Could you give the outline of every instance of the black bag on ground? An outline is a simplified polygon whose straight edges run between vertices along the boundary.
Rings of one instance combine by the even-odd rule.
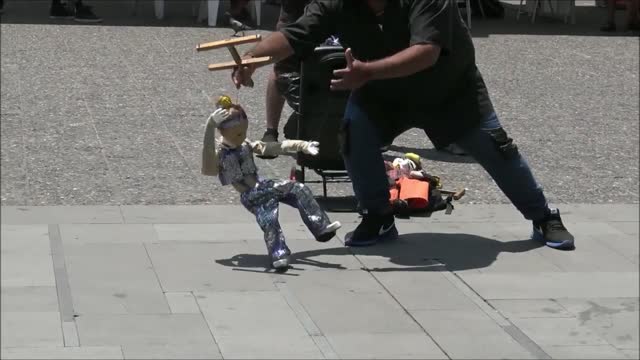
[[[338,138],[347,101],[350,95],[350,91],[330,91],[330,79],[334,78],[333,71],[344,68],[347,64],[342,46],[320,46],[315,49],[312,55],[302,62],[302,72],[300,82],[300,103],[296,134],[296,139],[320,141],[320,153],[316,156],[311,156],[304,154],[298,154],[298,165],[313,169],[341,171],[345,169]]]
[[[478,15],[482,14],[480,6],[480,3],[482,3],[482,7],[487,18],[503,18],[504,16],[505,10],[503,6],[499,0],[474,0],[476,1],[471,1],[472,11],[473,14],[478,14]]]

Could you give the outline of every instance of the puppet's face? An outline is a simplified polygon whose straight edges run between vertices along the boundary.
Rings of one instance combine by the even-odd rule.
[[[225,143],[234,147],[241,146],[245,139],[246,139],[248,127],[248,120],[244,112],[236,109],[231,109],[229,120],[222,121],[219,131],[223,138]]]
[[[395,158],[393,162],[393,167],[400,171],[404,173],[404,172],[408,173],[414,170],[415,170],[416,166],[414,162],[408,159],[404,158]]]

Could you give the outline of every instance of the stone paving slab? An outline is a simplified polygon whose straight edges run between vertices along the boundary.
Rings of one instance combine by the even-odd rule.
[[[205,321],[200,314],[113,314],[92,314],[78,317],[77,322],[81,343],[86,346],[153,345],[209,346],[215,343]]]
[[[312,338],[291,310],[284,297],[277,291],[252,291],[232,292],[227,291],[215,293],[201,292],[195,293],[197,301],[211,330],[215,334],[217,343],[224,357],[229,358],[323,358],[322,354],[315,344]]]
[[[412,312],[416,319],[451,358],[462,359],[489,358],[529,359],[535,357],[520,345],[507,333],[487,315],[478,310],[417,310]]]
[[[82,347],[26,347],[22,348],[18,347],[4,348],[1,349],[1,357],[4,359],[17,359],[34,360],[39,359],[48,360],[52,359],[69,360],[102,359],[106,360],[123,359],[123,354],[120,346],[84,346]]]
[[[122,353],[124,359],[163,359],[174,359],[178,360],[183,359],[223,359],[216,344],[180,345],[164,345],[160,344],[146,345],[122,345]]]
[[[493,274],[461,274],[462,278],[482,296],[487,299],[530,299],[602,297],[606,298],[633,297],[638,294],[638,276],[637,272],[566,272],[544,273],[512,274],[507,273]]]
[[[143,314],[150,313],[154,314],[169,313],[169,308],[145,248],[142,244],[105,244],[70,245],[66,247],[66,259],[70,285],[73,291],[74,310],[79,314]]]
[[[34,347],[63,346],[63,336],[60,316],[57,311],[51,312],[2,312],[1,329],[1,339],[2,347]]]

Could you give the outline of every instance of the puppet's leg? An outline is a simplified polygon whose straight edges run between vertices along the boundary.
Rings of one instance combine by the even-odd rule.
[[[242,199],[246,208],[256,216],[257,222],[264,234],[264,239],[272,264],[273,268],[286,268],[289,264],[289,257],[291,253],[286,244],[282,230],[278,220],[279,207],[279,203],[276,197],[267,198],[269,197],[260,196],[261,204],[253,204],[253,202],[247,199]]]
[[[320,207],[309,188],[304,184],[292,181],[285,180],[274,184],[274,188],[279,192],[281,201],[299,210],[301,218],[307,227],[318,241],[324,242],[328,241],[335,236],[335,231],[341,227],[340,222],[330,222],[329,217]]]

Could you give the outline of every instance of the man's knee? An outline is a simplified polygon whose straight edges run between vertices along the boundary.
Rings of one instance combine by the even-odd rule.
[[[342,122],[338,135],[339,145],[340,150],[343,156],[348,156],[350,153],[350,119],[345,117]]]
[[[519,155],[518,147],[514,142],[512,138],[510,138],[504,129],[501,126],[500,128],[492,129],[486,131],[490,136],[492,140],[494,145],[502,156],[506,159],[510,159],[515,158]]]

